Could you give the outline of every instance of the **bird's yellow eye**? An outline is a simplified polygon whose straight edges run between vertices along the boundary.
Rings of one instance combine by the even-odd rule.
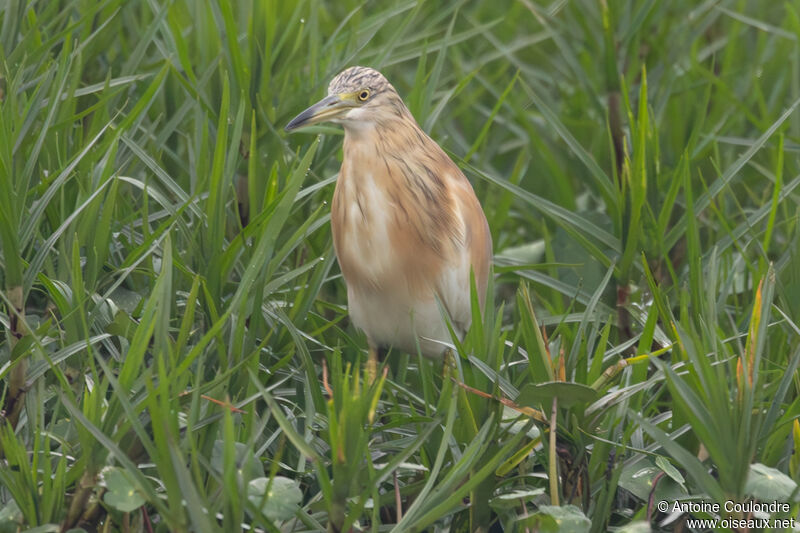
[[[358,95],[358,99],[363,102],[364,101],[368,100],[370,96],[370,91],[366,89],[363,89]]]

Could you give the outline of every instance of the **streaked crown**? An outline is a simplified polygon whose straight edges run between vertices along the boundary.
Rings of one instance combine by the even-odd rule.
[[[351,93],[364,89],[369,89],[373,94],[377,94],[386,90],[393,88],[382,74],[376,70],[368,67],[354,66],[343,71],[331,80],[328,89],[328,95]]]

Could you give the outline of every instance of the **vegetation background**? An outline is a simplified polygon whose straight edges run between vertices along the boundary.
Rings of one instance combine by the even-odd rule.
[[[5,409],[0,436],[0,531],[246,531],[355,530],[658,531],[691,528],[686,514],[659,511],[657,501],[786,501],[790,509],[772,518],[797,517],[800,473],[800,225],[800,5],[794,2],[715,0],[397,1],[0,0],[0,400]],[[328,210],[340,157],[341,131],[331,126],[287,137],[282,130],[290,118],[323,95],[330,77],[354,63],[378,68],[391,80],[421,124],[466,171],[486,211],[495,245],[495,297],[456,352],[451,370],[411,354],[390,354],[387,377],[369,388],[359,376],[366,341],[348,322],[344,286],[332,251]],[[722,511],[721,517],[748,518],[750,513]]]

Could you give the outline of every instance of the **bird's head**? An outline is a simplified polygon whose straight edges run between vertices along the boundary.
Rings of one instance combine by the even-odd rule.
[[[328,88],[328,96],[302,112],[289,122],[285,128],[286,131],[291,131],[307,126],[328,121],[342,124],[347,129],[355,129],[381,122],[396,116],[404,116],[408,111],[394,88],[379,71],[370,68],[355,66],[345,70],[332,79]]]

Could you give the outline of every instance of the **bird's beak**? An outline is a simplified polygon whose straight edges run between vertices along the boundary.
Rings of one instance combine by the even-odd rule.
[[[342,95],[337,94],[328,96],[305,110],[298,115],[285,126],[285,131],[290,132],[303,127],[330,120],[349,108],[353,107],[352,101]]]

